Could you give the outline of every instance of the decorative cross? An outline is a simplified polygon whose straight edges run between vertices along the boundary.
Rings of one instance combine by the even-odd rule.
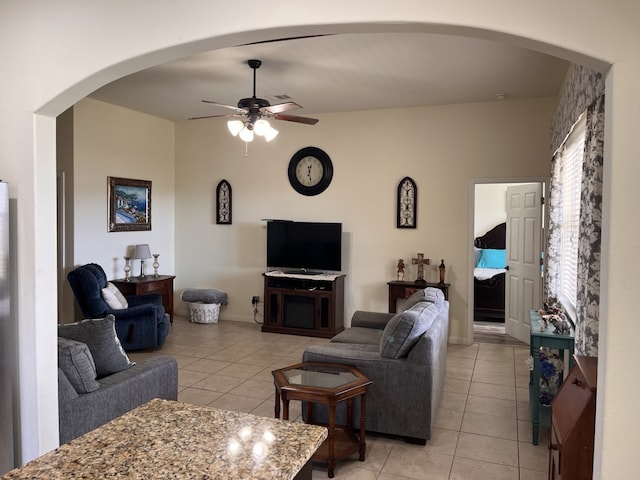
[[[429,265],[430,263],[429,258],[425,259],[423,253],[417,253],[417,258],[412,259],[412,265],[418,265],[418,270],[416,282],[419,283],[426,283],[424,276],[424,265]]]

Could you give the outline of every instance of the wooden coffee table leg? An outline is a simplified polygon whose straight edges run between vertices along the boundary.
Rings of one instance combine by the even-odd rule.
[[[334,478],[335,460],[335,409],[336,407],[334,403],[333,405],[329,405],[329,414],[328,437],[328,457],[327,461],[328,471],[328,478]]]
[[[285,420],[289,420],[289,400],[285,394],[281,394],[282,400],[282,407],[283,405],[282,414],[282,419]]]
[[[359,443],[360,441],[359,450],[359,461],[365,461],[366,445],[365,435],[366,419],[366,392],[361,397],[360,422]]]
[[[276,386],[275,393],[275,405],[274,410],[275,418],[278,419],[280,418],[280,393],[277,387]]]

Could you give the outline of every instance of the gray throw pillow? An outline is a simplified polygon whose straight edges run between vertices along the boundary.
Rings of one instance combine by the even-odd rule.
[[[99,388],[100,386],[96,380],[97,372],[92,356],[86,344],[66,338],[58,337],[58,365],[78,394],[93,392]]]
[[[436,308],[431,303],[421,302],[408,309],[394,316],[387,324],[383,332],[380,344],[380,353],[382,357],[396,359],[406,356],[419,339],[430,327],[437,312]],[[430,306],[433,310],[433,313],[427,311]]]
[[[78,341],[86,344],[92,354],[96,369],[98,378],[115,373],[128,368],[135,364],[129,360],[116,334],[115,327],[115,319],[113,315],[109,315],[103,319],[86,319],[75,323],[58,326],[58,336]]]

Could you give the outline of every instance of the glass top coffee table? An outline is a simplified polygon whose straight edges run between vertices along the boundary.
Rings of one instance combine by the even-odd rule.
[[[366,389],[372,382],[354,366],[323,363],[301,363],[273,371],[275,390],[275,417],[280,418],[280,405],[282,401],[282,418],[289,421],[289,400],[307,401],[308,421],[313,422],[313,403],[327,404],[329,411],[328,436],[325,441],[312,457],[313,461],[327,462],[328,476],[333,479],[336,461],[359,451],[359,461],[364,461],[366,449],[365,433],[366,415]],[[357,436],[352,427],[350,421],[353,413],[353,399],[360,396],[360,427]],[[346,402],[347,412],[347,425],[335,425],[335,406],[341,402]]]

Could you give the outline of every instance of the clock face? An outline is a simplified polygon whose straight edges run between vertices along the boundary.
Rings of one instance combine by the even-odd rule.
[[[308,156],[303,158],[297,163],[295,173],[296,173],[296,177],[300,183],[308,187],[316,186],[322,179],[324,171],[323,165],[319,159],[313,156]]]
[[[330,157],[322,150],[315,147],[305,147],[294,154],[289,163],[288,172],[289,180],[292,186],[298,193],[309,196],[317,195],[327,189],[331,182],[333,174],[333,167]]]

